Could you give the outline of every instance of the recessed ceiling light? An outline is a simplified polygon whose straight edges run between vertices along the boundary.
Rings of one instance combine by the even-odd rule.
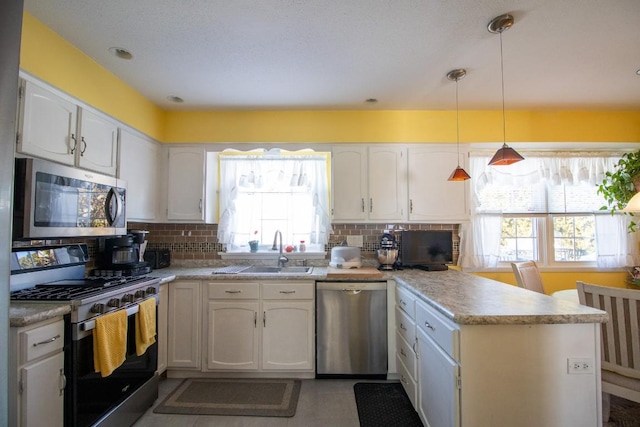
[[[133,58],[133,55],[127,50],[123,48],[115,47],[111,47],[110,49],[109,47],[109,52],[113,55],[121,59],[129,60]]]
[[[183,103],[184,101],[185,100],[177,96],[167,96],[167,99],[172,102],[177,103]]]
[[[374,104],[378,102],[378,100],[374,98],[370,98],[365,100],[365,103]]]

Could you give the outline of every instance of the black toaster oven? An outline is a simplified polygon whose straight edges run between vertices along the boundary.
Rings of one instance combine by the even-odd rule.
[[[147,249],[144,253],[144,259],[149,265],[153,269],[159,269],[169,267],[171,259],[171,254],[169,249]]]

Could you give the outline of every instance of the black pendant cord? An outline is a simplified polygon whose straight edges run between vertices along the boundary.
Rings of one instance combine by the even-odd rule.
[[[458,168],[460,168],[459,155],[459,142],[460,138],[459,133],[459,111],[458,90],[458,79],[455,80],[456,94],[456,118],[457,148],[457,162]]]
[[[504,77],[503,52],[502,31],[499,32],[500,42],[500,56],[501,76],[501,80],[502,102],[502,110],[503,132],[503,144],[506,145],[506,128],[505,105],[505,99],[504,92],[505,94]]]

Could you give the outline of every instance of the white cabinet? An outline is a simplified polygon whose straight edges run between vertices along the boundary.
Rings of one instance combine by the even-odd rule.
[[[17,152],[87,169],[114,176],[116,172],[118,141],[118,124],[108,117],[86,107],[82,108],[71,98],[51,88],[44,87],[30,81],[21,81],[20,99],[19,129],[17,139]]]
[[[406,219],[407,194],[406,187],[406,151],[404,147],[388,145],[349,145],[333,147],[332,167],[333,171],[333,221],[365,221],[398,220]]]
[[[205,166],[205,152],[204,147],[170,147],[169,151],[168,186],[168,199],[167,220],[204,221],[205,186],[204,188]]]
[[[157,369],[158,374],[162,374],[167,368],[167,356],[168,322],[168,311],[169,301],[168,303],[169,294],[168,283],[160,284],[159,297],[157,331],[158,352]]]
[[[154,221],[158,219],[159,181],[158,167],[161,157],[161,149],[158,143],[148,138],[128,130],[122,129],[120,136],[120,147],[119,178],[127,180],[127,219],[131,221]]]
[[[167,368],[200,369],[201,365],[200,350],[200,338],[202,317],[201,312],[201,281],[180,280],[174,282],[169,286],[168,331]]]
[[[207,319],[208,332],[207,369],[213,371],[279,371],[311,371],[314,367],[314,321],[313,282],[288,281],[284,282],[235,282],[212,282],[208,284]]]
[[[9,373],[9,424],[15,426],[63,426],[64,390],[65,385],[63,344],[64,338],[64,324],[62,319],[57,318],[21,328],[11,328],[10,332]]]
[[[411,295],[408,291],[402,288],[396,288],[396,311],[395,315],[396,323],[395,327],[396,347],[396,357],[398,373],[401,383],[414,407],[418,407],[417,372],[417,357],[415,352],[417,344],[415,317],[415,297]]]
[[[458,164],[467,170],[467,149],[461,149],[459,156],[456,146],[430,144],[432,145],[414,146],[408,148],[408,189],[409,207],[408,220],[413,221],[453,222],[469,219],[469,210],[467,198],[469,184],[465,182],[448,181],[448,177]]]

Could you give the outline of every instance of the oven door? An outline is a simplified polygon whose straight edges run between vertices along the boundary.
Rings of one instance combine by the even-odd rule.
[[[80,325],[71,325],[75,336],[70,343],[68,356],[65,361],[67,378],[67,384],[65,398],[65,425],[77,427],[91,426],[98,422],[101,418],[120,405],[155,376],[157,368],[157,342],[150,346],[142,356],[136,356],[135,331],[135,315],[131,314],[128,318],[127,354],[124,363],[110,375],[104,378],[94,371],[93,350],[93,336],[91,331],[86,332],[80,331]],[[127,415],[133,417],[131,423],[140,415]]]

